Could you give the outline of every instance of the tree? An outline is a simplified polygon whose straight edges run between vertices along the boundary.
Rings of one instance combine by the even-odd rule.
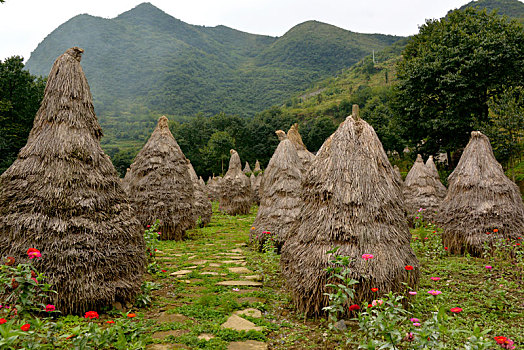
[[[524,82],[524,31],[521,24],[496,14],[469,8],[450,12],[446,17],[439,20],[428,20],[420,29],[419,33],[411,38],[403,52],[401,61],[397,65],[398,84],[396,88],[394,107],[404,138],[409,141],[410,146],[420,152],[435,154],[440,151],[446,151],[450,160],[450,153],[464,146],[468,142],[470,132],[488,119],[488,100],[499,93],[507,86],[521,86]]]
[[[235,148],[235,141],[227,131],[218,131],[212,134],[208,142],[207,147],[209,153],[211,157],[214,161],[210,170],[214,173],[220,172],[221,176],[225,173],[224,164],[228,164],[227,162],[230,157],[230,150]]]
[[[28,135],[33,125],[33,120],[40,106],[45,86],[45,80],[32,75],[28,71],[24,70],[23,58],[19,56],[13,56],[0,63],[0,169],[0,173],[4,172],[16,158],[19,150],[26,144]]]

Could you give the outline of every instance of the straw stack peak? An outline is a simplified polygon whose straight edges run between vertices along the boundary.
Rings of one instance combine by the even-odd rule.
[[[275,131],[275,132],[280,142],[281,141],[287,139],[287,137],[286,133],[282,130],[279,130]]]
[[[298,131],[298,123],[294,123],[288,131],[287,136],[294,144],[298,151],[299,150],[307,150],[307,148],[303,142],[302,138],[299,132]]]

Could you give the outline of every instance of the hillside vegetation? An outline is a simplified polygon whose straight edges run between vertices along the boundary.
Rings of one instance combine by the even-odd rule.
[[[387,35],[354,33],[327,24],[311,21],[297,25],[280,38],[245,33],[224,26],[206,27],[187,24],[167,14],[147,2],[112,19],[105,19],[84,14],[74,17],[49,34],[32,53],[26,65],[32,74],[46,76],[55,58],[72,46],[82,47],[85,51],[82,64],[92,90],[96,111],[106,134],[107,144],[116,144],[118,140],[144,142],[159,115],[166,114],[181,120],[183,116],[203,115],[209,116],[222,112],[242,116],[252,116],[257,112],[279,103],[318,80],[355,63],[373,50],[380,50],[401,38]]]

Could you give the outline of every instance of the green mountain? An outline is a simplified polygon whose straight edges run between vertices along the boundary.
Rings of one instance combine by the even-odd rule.
[[[473,1],[459,8],[462,10],[466,8],[471,7],[485,9],[489,12],[497,10],[500,15],[505,15],[513,19],[517,19],[519,22],[524,24],[524,3],[518,0],[476,0],[478,1]]]
[[[54,59],[71,46],[79,46],[85,50],[82,64],[92,90],[96,110],[107,137],[105,142],[113,143],[116,139],[143,142],[159,115],[164,114],[176,117],[189,116],[201,113],[207,116],[222,112],[244,116],[252,116],[257,112],[288,99],[311,84],[357,62],[371,52],[388,46],[402,38],[388,35],[354,33],[323,23],[312,21],[297,25],[280,38],[245,33],[224,26],[210,27],[190,25],[170,16],[149,3],[144,3],[112,19],[105,19],[84,14],[74,17],[50,33],[32,53],[26,65],[32,74],[47,76]]]

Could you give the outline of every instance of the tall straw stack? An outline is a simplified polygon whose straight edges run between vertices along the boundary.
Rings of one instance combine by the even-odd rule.
[[[244,175],[245,174],[252,173],[251,169],[248,162],[246,160],[245,166],[243,170]]]
[[[219,200],[220,192],[220,183],[222,179],[221,177],[217,177],[213,176],[213,177],[209,179],[207,184],[206,186],[208,195],[212,202],[213,201],[217,201]]]
[[[448,192],[440,206],[438,223],[443,228],[443,244],[448,247],[450,252],[459,253],[467,252],[473,255],[481,255],[486,246],[490,246],[496,241],[516,240],[524,234],[524,207],[518,187],[505,175],[502,167],[495,158],[488,138],[479,131],[473,131],[469,142],[464,151],[456,168],[448,178],[449,187]]]
[[[288,131],[287,138],[292,141],[297,150],[297,152],[303,164],[303,172],[307,171],[313,161],[315,157],[312,153],[308,151],[298,131],[298,125],[296,122]]]
[[[186,236],[185,232],[195,226],[195,215],[192,210],[195,200],[193,186],[187,164],[187,160],[168,127],[168,119],[163,115],[159,120],[156,128],[142,150],[138,153],[125,178],[126,190],[130,198],[131,203],[137,213],[137,217],[144,227],[158,220],[160,221],[159,229],[161,233],[161,239],[168,240],[182,240]]]
[[[194,204],[194,214],[197,221],[200,227],[207,225],[211,220],[212,214],[212,206],[210,202],[206,193],[206,189],[204,185],[200,182],[201,178],[199,179],[190,161],[187,159],[187,163],[191,180],[193,184],[194,196],[195,201]]]
[[[435,221],[439,205],[447,193],[439,178],[434,176],[431,171],[424,163],[420,153],[414,164],[408,173],[404,182],[403,191],[409,219],[423,215],[425,221]]]
[[[447,190],[440,180],[440,176],[438,172],[437,168],[434,162],[434,158],[431,154],[425,164],[427,169],[429,173],[435,180],[437,191],[442,198],[446,197],[447,191]]]
[[[27,250],[32,247],[41,251],[42,259],[33,261],[37,270],[46,276],[46,281],[58,292],[45,302],[55,305],[63,314],[78,314],[111,306],[115,302],[131,302],[140,291],[146,260],[143,233],[121,185],[116,171],[109,158],[101,149],[100,142],[102,131],[95,114],[89,86],[80,64],[82,49],[75,47],[69,49],[55,61],[48,78],[42,103],[37,113],[26,145],[20,150],[17,160],[0,176],[0,257],[11,256],[18,262],[28,262]]]
[[[251,208],[253,201],[253,194],[249,178],[242,172],[240,158],[238,154],[235,150],[230,150],[231,156],[228,170],[220,184],[219,209],[230,215],[241,215],[248,214]]]
[[[255,167],[253,170],[254,173],[257,173],[261,171],[261,169],[260,164],[258,160],[256,160]]]
[[[358,116],[357,111],[343,122],[332,136],[324,144],[312,164],[303,182],[301,195],[302,209],[290,231],[282,249],[281,262],[284,277],[293,294],[293,298],[298,309],[308,314],[320,314],[329,301],[325,293],[332,292],[326,285],[330,275],[325,269],[331,265],[332,256],[326,253],[335,247],[339,247],[338,254],[350,257],[350,277],[360,282],[355,286],[356,292],[351,304],[361,304],[377,298],[370,288],[377,288],[382,293],[392,292],[403,293],[408,285],[412,287],[417,283],[419,272],[418,262],[410,246],[410,233],[407,225],[401,188],[391,165],[373,128]],[[367,261],[362,258],[362,254],[373,254],[373,259]],[[414,270],[406,272],[405,265],[414,265]]]
[[[271,159],[264,173],[264,177],[262,181],[260,206],[250,232],[250,244],[256,249],[260,250],[270,235],[264,232],[271,232],[279,249],[286,240],[286,236],[291,226],[300,212],[301,204],[300,197],[301,187],[301,183],[303,176],[302,170],[304,165],[292,141],[288,139],[286,135],[282,130],[276,132],[279,137],[280,142]]]

